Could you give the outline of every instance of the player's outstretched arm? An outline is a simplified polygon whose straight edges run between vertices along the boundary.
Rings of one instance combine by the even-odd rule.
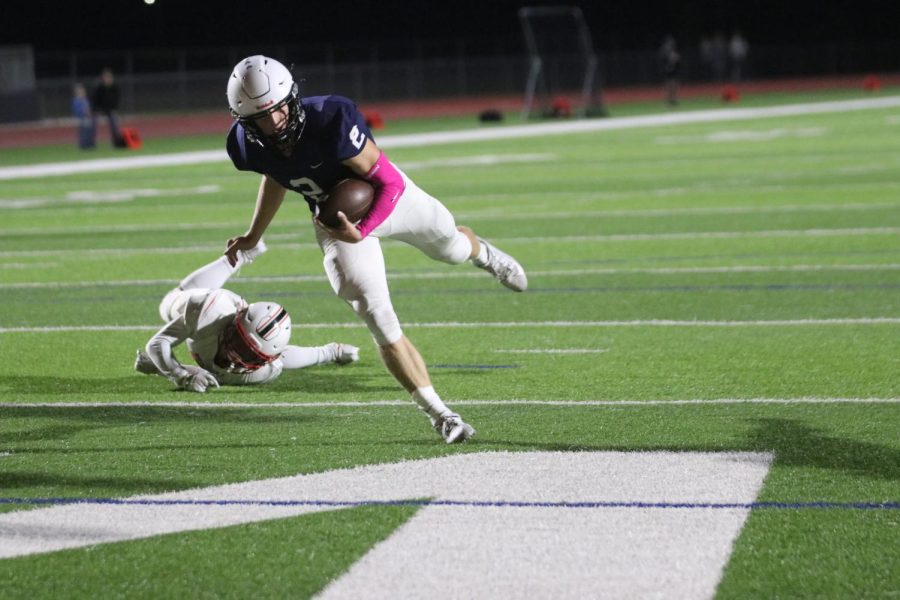
[[[171,381],[174,385],[180,389],[197,392],[203,392],[212,387],[220,387],[214,375],[199,367],[181,364],[174,355],[173,348],[183,342],[188,337],[189,333],[183,319],[179,317],[171,321],[152,337],[145,346],[146,355],[155,366],[158,373]]]
[[[288,345],[282,353],[280,358],[285,369],[298,369],[333,363],[340,364],[348,364],[359,360],[359,348],[348,344],[332,342],[323,346],[313,347],[305,347]]]
[[[264,175],[261,182],[254,212],[249,229],[245,234],[228,240],[224,254],[232,266],[237,265],[237,251],[242,250],[250,250],[256,246],[280,207],[286,194],[286,189],[276,181]]]

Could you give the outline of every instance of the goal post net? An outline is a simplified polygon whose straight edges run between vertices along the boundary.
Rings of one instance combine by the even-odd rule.
[[[528,52],[529,64],[522,114],[523,120],[535,116],[559,115],[571,108],[572,113],[579,116],[605,114],[597,75],[598,59],[593,47],[590,31],[580,8],[576,6],[533,6],[520,8],[518,14]]]

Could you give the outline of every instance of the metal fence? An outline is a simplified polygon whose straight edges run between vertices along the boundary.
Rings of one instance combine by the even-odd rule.
[[[133,113],[225,109],[225,83],[233,65],[246,54],[264,53],[293,64],[304,94],[337,93],[365,102],[491,95],[523,94],[529,65],[519,38],[493,39],[488,42],[445,41],[411,42],[405,45],[318,46],[313,50],[294,46],[243,48],[187,48],[171,50],[133,50],[118,52],[35,53],[37,91],[43,118],[69,117],[73,83],[93,84],[103,66],[112,67],[122,90],[122,112]],[[769,46],[751,47],[744,76],[753,79],[835,75],[870,72],[900,72],[900,40],[883,42]],[[599,50],[598,80],[606,88],[657,84],[661,79],[656,49],[626,50]],[[571,78],[584,73],[576,57],[555,57],[546,68],[554,88],[578,89],[581,83]],[[681,78],[685,83],[708,81],[716,76],[701,59],[699,48],[682,48]]]

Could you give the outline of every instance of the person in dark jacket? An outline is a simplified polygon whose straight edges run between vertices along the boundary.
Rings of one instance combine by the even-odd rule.
[[[93,91],[91,101],[93,122],[95,131],[99,114],[107,117],[113,147],[125,147],[125,141],[119,127],[117,111],[120,103],[120,91],[111,69],[105,67],[101,73],[100,80]]]

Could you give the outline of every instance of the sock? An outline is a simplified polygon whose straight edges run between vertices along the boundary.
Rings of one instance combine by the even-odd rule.
[[[477,266],[484,266],[488,261],[488,253],[487,244],[483,240],[479,240],[479,250],[478,255],[474,258],[472,262]]]
[[[445,416],[453,414],[451,410],[444,404],[432,386],[418,388],[412,393],[412,397],[420,409],[427,413],[433,425],[436,421]]]
[[[240,261],[236,267],[232,267],[225,256],[220,256],[219,258],[199,268],[182,280],[180,286],[183,290],[200,288],[211,289],[220,289],[225,283],[236,271],[240,267]]]

